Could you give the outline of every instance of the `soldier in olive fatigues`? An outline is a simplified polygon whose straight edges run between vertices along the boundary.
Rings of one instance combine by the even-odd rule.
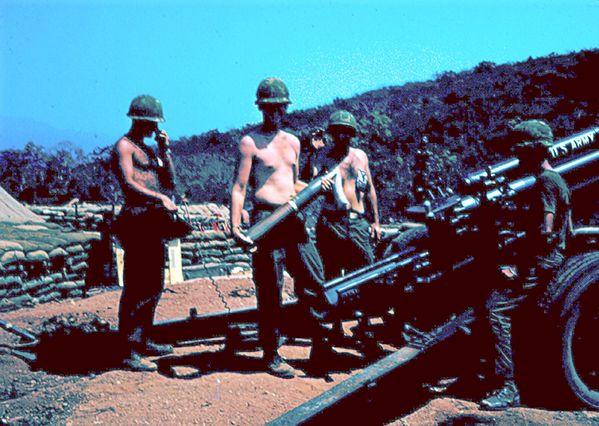
[[[140,371],[157,371],[157,365],[143,358],[144,355],[161,355],[173,352],[172,345],[159,345],[148,339],[148,331],[153,323],[154,313],[164,287],[165,246],[159,223],[156,223],[154,212],[161,211],[176,211],[177,207],[171,199],[174,188],[174,173],[168,147],[168,136],[165,131],[158,130],[158,122],[164,122],[161,103],[153,97],[146,95],[140,95],[133,100],[127,115],[132,119],[131,129],[116,143],[113,151],[112,166],[123,192],[124,204],[115,222],[113,231],[121,243],[125,252],[124,267],[124,285],[119,306],[119,332],[125,341],[126,351],[124,364],[133,370]],[[144,139],[154,135],[160,149],[159,155],[144,143]]]
[[[538,295],[546,287],[557,269],[563,263],[568,234],[572,231],[570,190],[561,176],[553,170],[548,160],[549,156],[548,148],[553,145],[553,133],[545,122],[538,120],[527,120],[512,128],[509,137],[519,161],[519,168],[525,173],[535,174],[536,181],[531,191],[525,193],[517,199],[519,211],[517,228],[526,232],[524,244],[517,254],[518,285],[514,287],[494,289],[487,303],[490,323],[495,337],[496,356],[495,361],[496,372],[504,381],[504,387],[480,402],[484,409],[497,410],[520,404],[520,396],[514,381],[514,367],[512,345],[512,318],[516,310],[530,294]]]
[[[324,344],[324,336],[316,318],[314,307],[324,299],[323,291],[324,275],[321,261],[313,241],[308,235],[301,212],[289,216],[272,231],[257,241],[257,248],[252,259],[253,276],[256,286],[259,314],[259,333],[264,355],[265,366],[268,372],[279,377],[292,378],[298,372],[279,355],[279,327],[282,305],[283,265],[293,278],[296,294],[307,315],[299,320],[304,320],[313,337],[313,347],[310,364],[315,365]],[[276,78],[269,78],[262,81],[258,87],[256,103],[263,114],[263,122],[260,127],[242,138],[239,145],[239,161],[236,179],[232,189],[231,220],[233,236],[247,243],[253,243],[241,230],[244,202],[251,177],[255,184],[253,199],[254,203],[251,215],[254,222],[260,221],[297,194],[306,184],[298,180],[300,147],[298,138],[282,129],[282,119],[290,102],[288,90],[284,82]]]
[[[380,238],[380,231],[376,191],[373,184],[367,155],[364,151],[349,146],[351,138],[355,136],[357,131],[357,123],[353,115],[347,111],[339,110],[330,115],[328,130],[332,140],[330,146],[320,150],[314,165],[315,174],[326,173],[339,164],[339,171],[333,181],[322,182],[330,191],[326,194],[319,220],[316,226],[317,247],[324,264],[326,279],[330,280],[341,275],[343,271],[350,271],[374,263],[374,255],[371,241],[372,237]],[[369,198],[375,219],[372,224],[365,218],[365,198]]]

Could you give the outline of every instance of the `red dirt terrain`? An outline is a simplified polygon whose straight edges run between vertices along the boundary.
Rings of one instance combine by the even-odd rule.
[[[246,352],[231,357],[223,356],[220,345],[175,347],[175,354],[157,359],[160,368],[158,372],[129,372],[120,366],[115,341],[120,288],[95,289],[87,298],[58,301],[0,315],[2,319],[20,328],[43,336],[35,352],[40,363],[32,365],[0,348],[0,425],[263,425],[342,382],[363,367],[360,358],[350,354],[339,354],[339,368],[331,374],[332,381],[301,375],[289,380],[274,377],[265,373],[260,366],[260,351]],[[440,394],[432,395],[428,403],[412,413],[387,424],[398,425],[599,425],[599,413],[590,411],[555,412],[524,408],[516,408],[497,413],[480,411],[475,402],[450,398]],[[156,321],[188,317],[190,308],[196,308],[199,315],[225,310],[222,297],[230,309],[255,305],[254,288],[250,278],[200,279],[167,286],[156,314]],[[309,356],[309,345],[284,345],[280,352],[295,366],[301,369]],[[14,335],[0,330],[0,344],[13,345],[19,341]],[[370,424],[368,412],[355,417],[355,425]],[[402,398],[401,387],[398,383],[397,399]],[[286,291],[290,293],[291,283],[287,282]]]

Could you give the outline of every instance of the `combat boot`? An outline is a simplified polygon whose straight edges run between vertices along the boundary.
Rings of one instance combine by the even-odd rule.
[[[520,396],[517,388],[515,384],[512,380],[507,380],[503,388],[494,392],[491,396],[481,401],[481,408],[485,410],[502,410],[507,408],[520,406]]]
[[[281,378],[290,379],[298,375],[298,371],[289,364],[282,359],[279,355],[277,355],[267,360],[266,365],[267,372],[272,375]]]
[[[132,352],[129,358],[123,360],[123,365],[127,367],[133,371],[146,371],[150,372],[157,371],[158,367],[157,364],[143,358],[136,352]]]

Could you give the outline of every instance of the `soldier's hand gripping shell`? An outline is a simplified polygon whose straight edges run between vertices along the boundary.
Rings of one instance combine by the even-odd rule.
[[[233,237],[239,242],[246,245],[254,245],[254,241],[250,238],[246,236],[242,228],[238,225],[232,225],[231,230]]]

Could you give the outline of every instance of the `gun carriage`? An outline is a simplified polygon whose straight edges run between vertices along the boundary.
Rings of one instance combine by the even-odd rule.
[[[509,265],[513,264],[514,249],[526,234],[515,226],[515,196],[527,192],[536,180],[531,176],[518,176],[518,160],[513,158],[467,175],[458,191],[421,188],[421,203],[406,209],[405,214],[418,224],[389,240],[380,261],[326,283],[324,293],[330,309],[323,321],[330,326],[330,341],[335,346],[355,349],[373,362],[363,372],[281,417],[273,424],[299,424],[322,418],[324,412],[340,405],[340,401],[381,381],[392,372],[409,370],[417,358],[427,367],[419,370],[419,383],[430,383],[441,377],[477,376],[480,370],[490,370],[484,339],[485,302],[491,287],[500,280],[510,285]],[[546,394],[562,402],[599,408],[599,366],[593,350],[599,326],[599,230],[595,228],[576,229],[569,248],[568,259],[551,282],[541,305],[529,303],[526,317],[514,331],[517,377],[525,403],[547,405]],[[240,350],[257,347],[257,308],[231,310],[199,316],[192,306],[189,317],[155,323],[151,332],[156,341],[178,345],[194,343],[225,343],[225,350]],[[564,177],[575,195],[582,188],[593,188],[599,177],[599,128],[593,128],[558,141],[551,150],[554,169]],[[247,232],[254,240],[269,232],[287,215],[300,208],[320,190],[320,180],[315,180],[293,200]],[[281,319],[281,331],[290,342],[309,337],[297,319],[300,312],[296,301],[285,303],[285,317]],[[444,362],[430,362],[429,353],[441,353]],[[349,334],[343,324],[349,321],[353,325]],[[394,350],[384,350],[382,345],[390,345]],[[36,336],[26,336],[32,344]]]
[[[331,325],[330,340],[336,346],[356,349],[373,362],[386,355],[380,344],[388,344],[396,348],[430,352],[438,343],[450,341],[461,342],[458,353],[445,349],[444,371],[428,367],[430,377],[420,377],[422,382],[434,382],[435,375],[458,377],[479,367],[489,369],[480,360],[487,355],[483,342],[485,305],[491,286],[502,280],[508,285],[515,279],[502,271],[514,262],[514,250],[527,234],[515,226],[515,197],[524,193],[534,185],[535,177],[518,175],[518,159],[512,158],[466,176],[458,191],[427,189],[422,202],[405,210],[405,214],[419,224],[403,232],[388,244],[380,260],[373,264],[326,283],[324,294],[331,309],[324,321]],[[515,344],[526,346],[516,354],[525,354],[517,361],[519,379],[524,399],[532,403],[548,404],[539,388],[547,389],[554,399],[599,408],[599,366],[592,357],[594,337],[598,329],[599,287],[599,230],[595,228],[576,229],[571,242],[568,260],[553,280],[543,298],[543,307],[530,305],[524,325],[515,330]],[[255,326],[257,321],[256,310],[251,308],[202,316],[192,314],[186,319],[162,322],[155,325],[156,338],[171,342],[216,339],[235,349],[258,344]],[[599,128],[593,128],[558,141],[551,150],[553,168],[564,177],[575,194],[582,188],[592,188],[598,178],[596,171],[599,167]],[[248,231],[255,239],[273,229],[286,215],[299,208],[320,190],[319,182],[314,180],[297,198]],[[290,340],[309,337],[302,328],[297,303],[286,303],[287,317],[281,319],[281,330]],[[301,417],[304,421],[329,406],[319,401],[313,410],[303,409]],[[391,369],[404,365],[414,354],[405,356],[390,354],[399,360]],[[351,334],[346,333],[341,324],[352,320]]]

